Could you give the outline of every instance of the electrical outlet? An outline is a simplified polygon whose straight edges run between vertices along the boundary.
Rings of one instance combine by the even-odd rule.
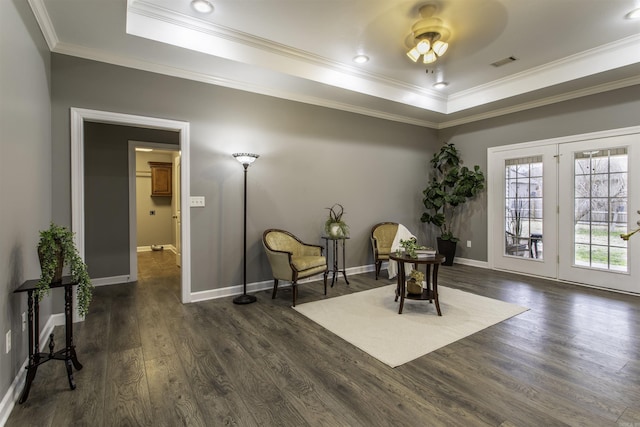
[[[25,331],[27,324],[27,316],[26,312],[23,312],[22,315],[22,331]]]
[[[9,330],[6,334],[6,353],[9,353],[11,350],[11,330]]]
[[[467,247],[470,248],[471,248],[472,244],[471,246],[471,241],[469,240],[467,240]]]
[[[191,196],[190,199],[190,207],[205,207],[205,197],[203,196]]]

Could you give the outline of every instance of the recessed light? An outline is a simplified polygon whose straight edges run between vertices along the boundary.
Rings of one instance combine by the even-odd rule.
[[[365,55],[358,55],[353,58],[353,61],[360,64],[365,63],[369,61],[369,57]]]
[[[193,0],[191,3],[191,7],[196,11],[200,13],[205,14],[211,13],[214,9],[213,5],[208,1],[206,0]]]
[[[639,19],[640,17],[640,8],[638,8],[628,13],[625,17],[628,19]]]
[[[441,81],[433,84],[433,87],[437,89],[442,89],[448,86],[450,84],[447,82]]]

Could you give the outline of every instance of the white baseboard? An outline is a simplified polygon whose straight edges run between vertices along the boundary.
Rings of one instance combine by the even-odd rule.
[[[469,259],[457,257],[455,257],[454,260],[454,264],[458,264],[476,267],[483,268],[487,269],[490,268],[488,262],[484,261],[480,261]]]
[[[191,302],[197,302],[226,297],[240,295],[243,293],[243,285],[235,285],[229,287],[191,293]],[[273,287],[273,280],[267,280],[269,281],[255,282],[247,285],[247,293],[250,293],[265,290],[271,290]],[[374,271],[374,265],[366,265],[364,266],[354,267],[346,269],[347,276],[351,274],[359,274]],[[312,276],[312,277],[300,280],[299,284],[320,281],[322,276]],[[283,287],[291,286],[290,282],[281,281],[278,288]],[[337,274],[335,278],[339,278]]]
[[[101,286],[127,283],[131,281],[129,275],[124,275],[120,276],[115,276],[102,278],[90,279],[94,287]]]
[[[26,369],[28,362],[28,356],[19,369],[15,377],[0,403],[0,426],[4,426],[20,396],[22,392],[26,378]],[[39,345],[41,349],[46,347],[48,344],[49,337],[55,326],[61,325],[65,325],[65,318],[63,313],[50,315],[39,336]]]

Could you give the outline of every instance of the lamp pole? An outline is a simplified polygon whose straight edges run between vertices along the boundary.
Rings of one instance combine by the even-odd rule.
[[[249,304],[257,301],[257,298],[253,295],[247,294],[247,246],[247,177],[248,167],[260,156],[256,154],[246,153],[234,153],[233,155],[242,165],[244,169],[244,211],[243,234],[243,294],[233,299],[233,303],[238,304]]]

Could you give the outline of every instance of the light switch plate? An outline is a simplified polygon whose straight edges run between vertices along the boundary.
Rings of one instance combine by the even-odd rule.
[[[190,199],[190,206],[193,207],[205,207],[205,197],[203,196],[191,196]]]

